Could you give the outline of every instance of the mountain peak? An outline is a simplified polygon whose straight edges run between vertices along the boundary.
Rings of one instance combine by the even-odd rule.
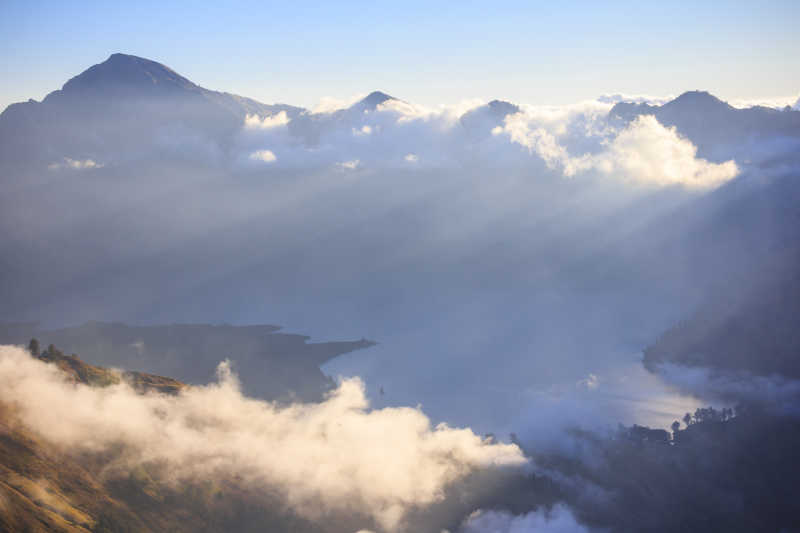
[[[512,114],[517,113],[521,110],[517,105],[507,101],[494,99],[486,104],[492,113],[501,117],[504,117],[508,114]]]
[[[137,56],[119,53],[114,53],[105,61],[95,65],[71,79],[65,84],[62,90],[66,93],[89,89],[129,88],[139,90],[151,90],[160,91],[180,89],[197,89],[196,85],[163,64]]]
[[[379,91],[374,91],[358,102],[357,106],[358,105],[366,109],[373,110],[377,108],[381,104],[389,100],[395,100],[395,98],[383,92]]]
[[[694,108],[702,108],[706,109],[721,108],[730,108],[731,106],[706,91],[693,90],[685,92],[673,100],[665,104],[664,107],[672,107],[676,106]]]

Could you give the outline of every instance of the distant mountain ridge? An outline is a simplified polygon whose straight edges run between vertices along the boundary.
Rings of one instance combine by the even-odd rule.
[[[240,104],[245,111],[274,113],[285,110],[290,116],[309,111],[302,107],[279,103],[275,104],[265,104],[250,98],[203,88],[164,64],[142,57],[121,53],[113,53],[105,61],[94,65],[67,81],[61,89],[51,92],[40,103],[33,100],[10,104],[4,112],[28,104],[42,103],[65,96],[86,92],[101,92],[127,91],[132,94],[144,92],[158,93],[181,92],[191,92],[209,97],[227,97]],[[645,113],[705,113],[746,112],[752,110],[751,114],[767,113],[774,114],[782,110],[759,106],[743,109],[736,108],[705,91],[691,90],[660,106],[651,104],[622,101],[615,105],[610,114],[626,119]],[[373,111],[386,101],[399,99],[382,91],[376,90],[354,104],[350,107]],[[501,116],[519,111],[519,107],[513,103],[501,100],[492,100],[485,105],[494,113]]]
[[[225,146],[240,129],[247,114],[272,115],[283,111],[291,118],[303,112],[303,108],[282,104],[268,105],[249,98],[202,88],[160,63],[131,55],[113,54],[105,61],[68,80],[61,89],[51,92],[41,102],[31,101],[9,105],[0,115],[0,158],[3,162],[59,160],[67,152],[76,157],[99,157],[103,153],[127,151],[143,141],[150,141],[155,133],[166,128],[181,128]]]
[[[340,125],[359,124],[365,114],[392,100],[402,101],[382,91],[375,91],[349,107],[329,113],[314,113],[301,107],[285,104],[265,104],[250,98],[203,88],[165,65],[145,58],[115,52],[105,61],[95,65],[67,81],[61,89],[51,92],[40,103],[33,100],[9,105],[0,115],[0,157],[5,164],[26,160],[47,162],[64,157],[65,150],[75,157],[97,157],[112,150],[122,151],[144,140],[152,140],[154,133],[166,128],[174,135],[176,126],[224,147],[229,146],[248,115],[271,116],[284,111],[289,121],[289,132],[311,146],[318,143],[322,134]],[[608,117],[624,125],[640,115],[652,114],[665,126],[674,126],[698,146],[699,155],[715,161],[728,158],[729,152],[716,150],[720,144],[740,143],[756,135],[800,138],[800,112],[784,111],[763,107],[737,109],[704,91],[689,91],[660,106],[643,103],[619,102],[611,110]],[[461,125],[481,138],[488,136],[484,128],[501,124],[506,116],[520,111],[516,103],[494,100],[461,116]]]
[[[94,65],[66,82],[61,89],[51,92],[40,102],[33,101],[11,104],[6,110],[29,104],[50,103],[66,97],[85,97],[88,93],[93,97],[123,96],[132,97],[140,97],[150,95],[186,95],[190,93],[200,96],[219,104],[232,106],[229,110],[241,113],[253,112],[272,113],[284,111],[293,116],[305,109],[285,104],[265,104],[252,99],[225,92],[215,91],[203,88],[161,63],[137,56],[115,53],[104,62]]]
[[[746,145],[769,138],[800,138],[800,111],[781,110],[759,106],[742,109],[736,108],[704,91],[689,91],[660,106],[643,103],[622,102],[615,104],[608,114],[610,119],[624,125],[643,115],[653,115],[662,124],[669,127],[676,127],[679,132],[690,139],[698,147],[698,155],[711,160],[720,162],[730,158],[732,153],[736,153],[738,159],[747,158],[752,149]],[[737,146],[735,151],[729,148],[733,145]]]

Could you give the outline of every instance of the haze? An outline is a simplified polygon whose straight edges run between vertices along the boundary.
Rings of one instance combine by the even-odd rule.
[[[4,4],[0,33],[5,50],[0,129],[0,418],[9,481],[0,483],[0,530],[46,525],[95,531],[188,529],[306,531],[784,531],[800,528],[791,490],[800,431],[798,341],[800,241],[800,78],[795,3],[773,2],[769,6],[689,5],[657,6],[566,4],[557,7],[452,5],[242,5],[200,9],[186,5],[89,6]],[[100,498],[115,512],[101,513],[88,502]]]

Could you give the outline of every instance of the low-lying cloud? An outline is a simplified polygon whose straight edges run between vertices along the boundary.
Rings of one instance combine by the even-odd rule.
[[[763,376],[741,371],[737,372],[701,367],[690,367],[668,363],[661,363],[656,370],[665,380],[686,391],[709,400],[731,404],[741,403],[763,407],[782,414],[800,414],[799,402],[800,398],[800,380],[788,378],[780,375]]]
[[[83,170],[90,169],[101,168],[105,165],[97,162],[92,159],[73,159],[65,156],[61,162],[55,162],[48,165],[48,169],[53,170],[67,169],[76,170]]]
[[[323,403],[280,406],[243,396],[227,361],[219,365],[217,383],[187,389],[176,396],[153,393],[139,394],[124,383],[100,389],[69,383],[55,366],[36,360],[20,347],[4,346],[0,348],[0,401],[14,406],[21,422],[50,441],[69,450],[96,452],[124,447],[113,467],[126,470],[135,465],[154,462],[166,465],[168,477],[173,480],[227,478],[256,487],[277,487],[285,496],[287,504],[300,515],[315,521],[327,513],[350,512],[366,517],[386,531],[402,530],[404,517],[410,509],[438,503],[449,485],[474,472],[493,467],[519,467],[527,463],[518,446],[488,442],[467,429],[452,428],[442,424],[434,427],[420,408],[370,409],[359,379],[343,380]]]
[[[360,164],[360,160],[354,158],[354,160],[339,162],[336,165],[338,169],[345,170],[354,170],[358,168]]]
[[[249,159],[262,162],[269,163],[276,161],[276,157],[274,153],[270,150],[263,149],[254,152],[249,155]]]
[[[698,157],[696,145],[672,128],[665,127],[652,116],[641,116],[625,127],[609,124],[608,112],[617,101],[660,102],[664,99],[616,95],[568,106],[518,106],[503,102],[487,104],[472,101],[436,109],[426,108],[395,99],[388,99],[371,108],[359,103],[351,107],[304,114],[291,120],[284,111],[270,116],[247,115],[241,140],[247,146],[268,143],[291,155],[283,164],[292,167],[326,166],[326,162],[346,169],[356,160],[365,168],[390,168],[410,162],[435,168],[459,167],[475,163],[502,168],[508,165],[537,167],[542,162],[545,170],[570,179],[583,174],[650,187],[681,186],[692,189],[713,188],[735,177],[740,171],[734,160],[716,163]],[[528,159],[520,158],[519,145],[527,149]]]
[[[493,129],[495,135],[507,134],[511,141],[526,147],[530,153],[540,156],[551,170],[560,170],[566,178],[591,171],[634,183],[659,186],[680,185],[690,188],[709,188],[717,186],[735,177],[739,171],[734,160],[716,164],[697,157],[697,148],[687,139],[680,137],[675,129],[662,126],[653,115],[641,116],[619,132],[593,132],[606,135],[598,140],[602,148],[599,152],[574,155],[559,139],[559,135],[565,132],[563,124],[545,124],[523,112],[506,118],[504,126]]]
[[[562,504],[557,504],[551,509],[541,509],[522,515],[513,515],[507,512],[495,511],[477,511],[471,515],[462,528],[458,533],[530,533],[534,532],[549,533],[589,533],[590,529],[578,521],[568,507]]]
[[[730,100],[728,103],[733,106],[742,109],[757,106],[767,107],[777,109],[783,109],[787,106],[796,110],[800,109],[798,105],[800,102],[800,98],[797,94],[792,96],[786,96],[769,98],[739,99]]]
[[[263,130],[267,130],[288,124],[290,120],[285,111],[281,111],[275,114],[263,117],[263,118],[256,114],[248,114],[245,119],[244,125],[245,129]]]

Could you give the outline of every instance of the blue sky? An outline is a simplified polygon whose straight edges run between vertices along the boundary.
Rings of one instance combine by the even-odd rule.
[[[741,99],[796,95],[800,92],[800,31],[800,2],[613,2],[395,2],[219,2],[200,7],[198,2],[60,2],[0,0],[0,110],[11,102],[42,97],[78,73],[118,51],[158,60],[205,87],[237,93],[267,102],[285,102],[311,107],[323,97],[346,98],[378,88],[409,101],[430,105],[468,98],[503,98],[518,102],[558,104],[574,102],[607,93],[666,95],[704,88],[724,98]]]

